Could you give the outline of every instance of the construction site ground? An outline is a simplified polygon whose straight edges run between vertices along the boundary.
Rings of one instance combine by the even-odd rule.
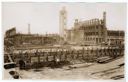
[[[124,80],[124,78],[117,78],[120,77],[124,77],[124,66],[118,66],[123,63],[124,63],[124,58],[122,57],[117,59],[116,59],[108,63],[103,64],[95,63],[86,63],[70,65],[61,67],[62,68],[55,68],[45,67],[37,69],[23,70],[19,70],[19,68],[17,68],[17,70],[21,77],[21,79],[34,79],[38,80],[36,79],[47,80],[100,80],[119,79]]]

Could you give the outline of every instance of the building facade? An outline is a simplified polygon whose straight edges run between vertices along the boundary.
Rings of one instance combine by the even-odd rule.
[[[75,20],[74,25],[71,29],[67,30],[66,31],[66,40],[70,43],[81,45],[107,45],[107,44],[111,45],[122,44],[124,43],[124,31],[117,31],[107,30],[106,23],[106,12],[103,12],[103,19],[99,19],[97,18],[89,20],[84,21],[80,21],[77,19]]]
[[[85,21],[79,21],[77,18],[74,23],[74,27],[72,29],[68,30],[67,31],[67,40],[71,40],[69,41],[77,44],[86,45],[97,45],[107,42],[106,39],[107,35],[106,20],[106,14],[104,11],[103,15],[103,19],[97,19],[97,18]]]
[[[58,42],[60,38],[61,37],[57,34],[48,34],[44,35],[32,34],[26,34],[16,33],[16,28],[13,28],[13,30],[11,29],[6,32],[6,37],[5,35],[4,41],[5,45],[9,45],[12,44],[10,45],[15,47],[24,46],[32,46],[32,45],[34,46],[41,45],[39,46],[44,45],[42,46],[47,45],[51,45],[60,43]]]
[[[108,30],[107,33],[108,35],[107,40],[109,45],[124,45],[124,33],[125,35],[124,31],[120,31]]]

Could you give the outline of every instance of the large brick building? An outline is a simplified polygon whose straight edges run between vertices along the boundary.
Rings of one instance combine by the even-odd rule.
[[[106,12],[103,12],[103,19],[99,19],[97,18],[85,21],[80,21],[77,19],[75,20],[74,25],[72,28],[73,29],[66,30],[66,40],[70,43],[72,43],[82,45],[97,45],[108,44],[112,45],[115,42],[117,42],[118,45],[119,42],[122,43],[124,42],[124,31],[115,31],[107,30],[106,21]],[[121,34],[121,36],[117,36],[119,35]],[[115,38],[117,39],[114,39]]]

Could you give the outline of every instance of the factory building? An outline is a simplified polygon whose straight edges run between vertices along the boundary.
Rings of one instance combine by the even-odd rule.
[[[65,30],[66,34],[66,38],[65,36],[67,42],[71,44],[84,45],[112,45],[123,44],[124,42],[124,31],[119,31],[107,30],[106,21],[106,12],[103,12],[103,18],[101,19],[96,18],[94,19],[82,21],[80,21],[77,19],[75,19],[74,25],[71,29],[67,29]]]
[[[53,44],[51,45],[58,44],[62,44],[66,42],[67,43],[71,44],[86,45],[112,45],[123,44],[124,42],[124,31],[121,31],[107,30],[106,21],[106,12],[103,12],[103,16],[102,19],[96,18],[88,20],[82,21],[77,20],[79,19],[75,19],[73,27],[71,29],[67,29],[67,12],[64,6],[61,11],[60,9],[59,16],[59,35],[57,34],[47,34],[45,35],[31,34],[30,28],[30,24],[28,24],[28,34],[26,34],[16,33],[16,29],[15,27],[6,31],[5,43],[9,43],[7,42],[9,41],[15,45],[15,46],[24,45],[42,45]]]
[[[107,33],[108,35],[107,40],[109,45],[124,45],[124,31],[118,31],[112,30],[108,30]]]
[[[37,45],[41,46],[44,45],[42,46],[46,45],[49,45],[58,44],[58,42],[60,38],[61,37],[57,34],[48,34],[44,35],[34,34],[30,34],[30,31],[28,31],[28,34],[18,33],[16,32],[16,28],[13,28],[8,30],[7,29],[4,40],[4,44],[8,46],[10,45],[15,47],[19,47],[22,46],[20,47],[29,46],[39,46]]]
[[[107,42],[107,35],[106,20],[106,12],[104,12],[103,15],[103,19],[97,19],[97,18],[89,20],[83,21],[79,21],[77,18],[74,23],[74,27],[72,29],[68,30],[66,30],[67,35],[66,39],[71,42],[74,43],[84,45],[97,45],[102,44]]]

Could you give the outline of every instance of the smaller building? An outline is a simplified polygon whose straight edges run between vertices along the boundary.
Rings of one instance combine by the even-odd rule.
[[[5,35],[6,35],[4,39],[4,44],[7,46],[12,46],[16,47],[23,46],[38,46],[51,45],[59,43],[60,36],[57,34],[48,34],[44,35],[34,34],[28,34],[16,33],[16,28],[12,28],[14,29],[7,30]]]
[[[107,40],[109,45],[124,45],[124,31],[118,31],[112,30],[108,30],[107,33]]]

